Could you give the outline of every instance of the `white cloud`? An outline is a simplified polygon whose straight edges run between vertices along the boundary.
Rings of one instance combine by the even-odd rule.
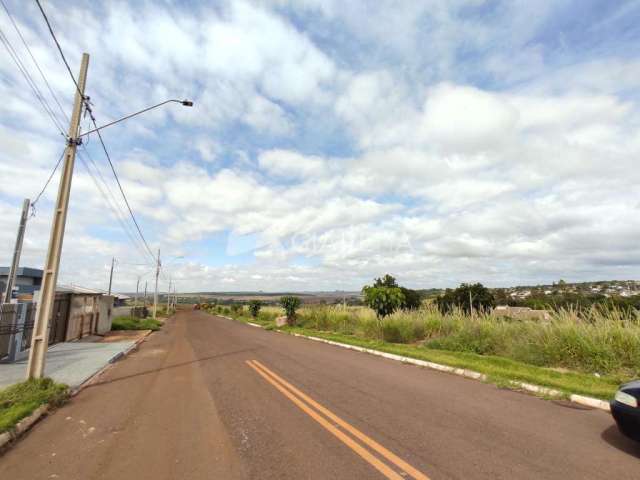
[[[325,160],[316,156],[305,156],[293,151],[281,150],[269,150],[261,153],[258,158],[259,166],[271,174],[284,177],[299,177],[304,178],[319,177],[328,173],[328,168]]]

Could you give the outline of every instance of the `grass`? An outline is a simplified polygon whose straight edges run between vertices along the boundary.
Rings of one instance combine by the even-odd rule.
[[[510,381],[518,381],[556,389],[567,394],[576,393],[603,399],[611,399],[623,379],[616,377],[605,376],[598,377],[584,373],[576,372],[561,372],[547,368],[532,365],[501,357],[462,352],[435,350],[412,345],[390,343],[385,341],[365,339],[349,335],[319,331],[297,327],[287,327],[283,330],[376,350],[432,362],[459,368],[469,369],[487,375],[489,381],[500,386],[509,386]]]
[[[124,316],[113,318],[112,326],[112,330],[150,330],[155,331],[159,330],[163,323],[152,318],[140,319],[134,317]]]
[[[640,317],[636,314],[630,317],[619,311],[603,311],[596,309],[581,312],[566,310],[553,313],[550,320],[518,320],[488,315],[466,315],[461,312],[442,314],[431,306],[413,312],[398,312],[379,322],[372,311],[365,307],[349,307],[311,306],[301,308],[297,317],[298,324],[296,328],[287,327],[283,329],[456,367],[473,370],[486,374],[490,381],[499,385],[508,385],[512,381],[525,382],[556,389],[566,393],[577,393],[604,399],[610,399],[620,384],[640,376]],[[253,320],[243,308],[233,312],[227,307],[216,308],[241,321],[252,321],[270,329],[275,328],[274,321],[283,311],[277,308],[263,308],[258,319]]]
[[[55,407],[62,405],[68,399],[68,390],[65,385],[59,384],[48,378],[30,380],[15,384],[4,389],[0,390],[0,433],[10,430],[21,420],[29,415],[40,406],[47,403]]]

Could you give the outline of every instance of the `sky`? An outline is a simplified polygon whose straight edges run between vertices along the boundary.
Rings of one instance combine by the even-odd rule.
[[[356,290],[387,272],[412,288],[451,287],[467,281],[499,286],[607,279],[637,279],[640,266],[640,52],[640,1],[628,1],[350,0],[106,1],[102,2],[43,0],[43,6],[75,76],[83,51],[91,54],[86,89],[99,125],[168,99],[193,99],[193,109],[172,103],[103,130],[103,138],[149,249],[160,249],[163,267],[159,289],[166,290],[170,277],[180,291],[271,291]],[[75,88],[34,1],[3,0],[16,25],[0,7],[0,29],[51,110],[49,115],[3,45],[0,60],[0,266],[10,263],[23,198],[35,199],[64,149],[66,132]],[[107,288],[111,259],[115,256],[114,291],[129,291],[153,285],[153,260],[136,231],[97,138],[93,133],[78,150],[58,283]],[[28,222],[21,266],[43,267],[60,172],[56,171]],[[19,35],[19,30],[61,107],[55,101]],[[89,130],[89,118],[82,118],[81,130]]]

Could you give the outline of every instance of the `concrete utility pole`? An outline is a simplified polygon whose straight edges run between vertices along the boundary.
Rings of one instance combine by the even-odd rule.
[[[146,307],[147,293],[147,281],[145,281],[144,295],[143,306]]]
[[[109,282],[108,293],[109,297],[111,295],[112,287],[113,272],[114,268],[115,261],[115,257],[112,257]]]
[[[171,292],[171,277],[169,277],[169,286],[167,292],[167,316],[169,313],[170,306]]]
[[[160,265],[161,267],[160,258],[160,249],[158,249],[158,253],[156,267],[155,283],[154,300],[153,315],[153,319],[156,319],[157,314],[158,292],[158,279],[160,272]]]
[[[140,278],[139,276],[137,277],[136,290],[134,302],[134,307],[137,308],[138,306],[138,296],[139,288]]]
[[[27,370],[27,378],[40,378],[44,375],[46,353],[48,348],[49,322],[52,313],[59,267],[70,194],[76,150],[78,143],[78,133],[84,99],[84,94],[89,58],[88,54],[84,52],[82,59],[68,135],[68,140],[54,214],[40,293],[40,297],[38,302]]]
[[[28,219],[28,212],[30,205],[30,199],[24,199],[21,217],[15,244],[12,262],[10,269],[8,273],[6,288],[3,300],[4,303],[10,303],[12,296],[13,286],[14,286],[20,259],[27,219]]]

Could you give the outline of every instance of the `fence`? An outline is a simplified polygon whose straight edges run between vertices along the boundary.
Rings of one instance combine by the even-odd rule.
[[[30,346],[34,323],[35,315],[35,304],[31,303],[19,303],[15,304],[0,304],[0,361],[5,362],[14,362],[26,358]]]

